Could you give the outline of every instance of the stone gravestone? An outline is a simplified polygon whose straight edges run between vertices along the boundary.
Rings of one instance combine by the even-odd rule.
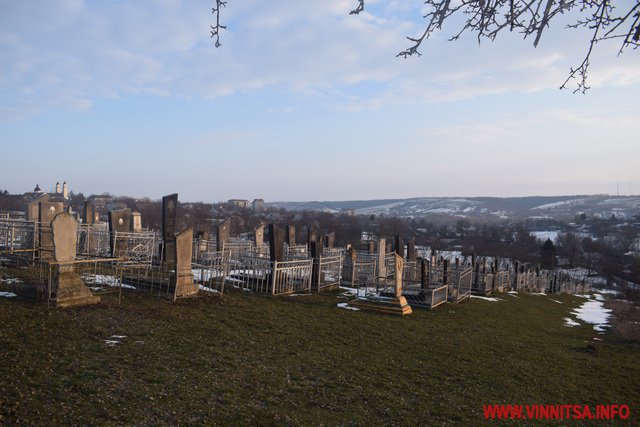
[[[405,316],[412,313],[412,309],[402,294],[403,284],[403,275],[404,259],[399,255],[395,253],[395,280],[393,296],[389,297],[385,296],[383,297],[364,299],[356,299],[349,302],[348,304],[355,307],[366,310]]]
[[[84,224],[92,225],[94,223],[95,215],[95,210],[94,206],[91,201],[88,200],[84,202],[83,216],[83,220]]]
[[[142,230],[142,225],[141,214],[140,212],[134,211],[133,213],[132,211],[131,231],[135,233],[140,233]]]
[[[40,258],[44,260],[51,260],[54,258],[52,232],[50,228],[50,225],[56,215],[64,211],[64,204],[61,202],[55,202],[41,201],[39,204],[39,209],[38,220],[40,224],[39,242],[40,248]]]
[[[113,257],[119,257],[127,251],[127,241],[124,239],[116,239],[116,232],[121,233],[126,233],[130,231],[131,213],[131,209],[127,208],[125,209],[116,210],[108,212],[109,222],[109,228],[111,247],[111,252]]]
[[[92,295],[90,291],[83,282],[80,276],[74,271],[74,267],[72,263],[76,257],[77,231],[78,226],[76,221],[72,215],[66,212],[63,212],[56,215],[51,224],[51,228],[53,237],[54,255],[54,259],[57,265],[54,286],[56,297],[56,305],[59,307],[68,307],[82,305],[96,304],[100,302],[100,297]]]
[[[404,252],[404,244],[402,238],[399,236],[395,236],[395,253],[399,255],[400,255],[403,259],[405,255]]]
[[[231,218],[228,218],[220,224],[217,228],[217,251],[221,251],[224,249],[224,245],[229,242],[230,236],[231,222]]]
[[[167,268],[173,268],[175,257],[175,245],[176,223],[177,216],[178,194],[174,193],[169,195],[163,196],[162,221],[162,235],[164,244],[163,249],[163,257]]]
[[[335,233],[333,232],[329,233],[325,236],[325,246],[329,249],[333,249],[335,245]]]
[[[254,231],[254,235],[255,245],[258,250],[263,246],[264,242],[264,224],[261,224],[255,228]]]
[[[386,279],[387,275],[385,259],[386,255],[386,240],[383,238],[378,240],[378,257],[377,261],[378,267],[378,275],[382,281],[383,280]]]
[[[181,297],[193,296],[198,294],[199,288],[198,284],[194,282],[194,278],[192,270],[193,242],[193,229],[189,228],[175,235],[175,253],[173,263],[175,267],[174,299]]]
[[[407,260],[412,262],[417,260],[417,256],[415,244],[417,242],[415,241],[415,237],[412,237],[407,244]]]
[[[295,225],[287,225],[286,228],[286,243],[290,246],[296,245],[296,232]]]
[[[308,237],[307,242],[310,246],[311,242],[316,242],[320,241],[320,233],[316,226],[310,226],[308,230]]]
[[[269,232],[269,236],[270,256],[271,261],[283,261],[283,254],[284,232],[281,228],[274,224],[269,224],[268,228]]]

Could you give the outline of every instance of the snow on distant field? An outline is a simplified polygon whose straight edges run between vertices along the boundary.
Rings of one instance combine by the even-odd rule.
[[[548,239],[552,240],[550,241],[555,241],[559,233],[558,231],[532,231],[531,230],[530,235],[534,237],[538,240],[541,241],[545,241]]]
[[[563,206],[574,205],[581,204],[585,202],[585,198],[579,198],[577,199],[572,199],[556,202],[541,205],[533,208],[533,210],[544,209],[550,209]]]

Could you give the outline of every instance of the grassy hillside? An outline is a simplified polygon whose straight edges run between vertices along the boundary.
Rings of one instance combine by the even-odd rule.
[[[633,411],[629,425],[637,424],[640,395],[639,345],[619,341],[607,334],[599,355],[586,350],[586,343],[595,335],[591,326],[563,327],[563,318],[584,300],[573,296],[546,297],[533,295],[501,296],[504,301],[492,302],[475,299],[461,305],[446,305],[433,312],[417,311],[406,319],[337,308],[340,294],[272,298],[229,292],[222,299],[202,298],[175,303],[129,291],[118,306],[116,298],[106,296],[99,307],[46,311],[46,306],[16,299],[0,298],[0,424],[24,423],[29,425],[76,424],[329,424],[379,425],[383,424],[476,425],[483,422],[482,403],[545,404],[630,404]]]

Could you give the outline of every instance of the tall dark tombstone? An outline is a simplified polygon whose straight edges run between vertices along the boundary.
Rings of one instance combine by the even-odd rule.
[[[449,260],[445,259],[444,261],[443,259],[443,285],[448,285],[448,281],[449,265]]]
[[[319,260],[322,256],[323,251],[323,247],[322,242],[316,241],[310,242],[310,256],[315,259],[312,264],[312,281],[314,288],[319,289],[320,282],[324,279],[323,274],[319,271],[320,264]]]
[[[223,251],[225,243],[228,243],[230,238],[231,218],[228,218],[220,224],[217,228],[217,251]]]
[[[40,254],[40,259],[52,260],[54,256],[53,252],[54,250],[53,237],[50,225],[56,215],[64,211],[64,204],[61,202],[55,202],[41,201],[39,204],[38,220],[40,224],[39,240]]]
[[[296,245],[296,232],[295,225],[287,225],[286,228],[286,241],[287,245],[291,246]]]
[[[165,263],[168,268],[173,268],[175,264],[175,243],[178,193],[163,196],[162,225],[162,233],[164,244],[164,251],[163,256]]]
[[[270,257],[271,261],[283,261],[283,254],[284,232],[281,228],[274,224],[269,224],[268,227],[269,235]]]
[[[127,208],[108,212],[110,241],[111,252],[113,257],[119,257],[127,248],[127,242],[123,240],[115,240],[116,232],[122,233],[123,232],[129,232],[131,220],[131,209]]]
[[[407,244],[407,260],[411,262],[416,261],[417,258],[415,237],[412,237]]]
[[[321,242],[317,241],[314,241],[310,243],[310,254],[312,258],[319,258],[322,256],[323,252],[323,246]]]
[[[88,200],[84,202],[83,215],[83,223],[86,224],[90,225],[94,224],[95,216],[95,209],[93,203]]]
[[[395,236],[395,253],[397,254],[404,259],[404,244],[401,237],[399,236]]]
[[[420,277],[421,289],[428,289],[429,285],[428,280],[428,264],[427,260],[421,257],[422,258],[418,258],[418,260],[420,264]]]

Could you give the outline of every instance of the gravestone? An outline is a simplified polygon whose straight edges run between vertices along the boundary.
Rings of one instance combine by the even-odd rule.
[[[132,217],[131,226],[132,226],[131,231],[135,233],[138,233],[142,231],[142,227],[141,214],[140,212],[135,211],[131,213]]]
[[[263,246],[264,242],[264,224],[261,224],[255,228],[254,231],[254,236],[255,244],[256,248],[260,249]]]
[[[54,260],[56,264],[54,280],[54,290],[56,297],[56,306],[64,308],[74,306],[96,304],[100,302],[100,297],[92,295],[90,291],[83,282],[80,276],[74,271],[74,267],[72,263],[76,257],[77,231],[78,227],[77,222],[73,216],[65,211],[56,215],[51,223],[54,251]]]
[[[83,223],[89,225],[90,225],[94,224],[95,214],[95,209],[93,203],[88,200],[84,202],[83,215]]]
[[[175,257],[175,238],[177,214],[178,196],[177,192],[169,195],[163,196],[162,221],[162,235],[164,244],[163,249],[163,258],[167,267],[169,268],[173,268]]]
[[[228,218],[222,222],[217,228],[217,234],[216,238],[217,246],[217,251],[221,251],[224,249],[224,245],[229,242],[230,236],[231,222],[231,218]]]
[[[189,228],[175,235],[175,253],[173,263],[175,267],[174,286],[174,299],[181,297],[193,296],[198,294],[199,288],[198,284],[194,282],[194,276],[192,270],[193,246],[193,229]]]
[[[308,237],[307,242],[310,246],[311,242],[316,242],[321,241],[320,237],[320,233],[316,226],[311,226],[308,230]]]
[[[286,243],[290,246],[296,245],[296,232],[295,225],[287,225],[286,228]]]
[[[386,265],[385,261],[386,253],[386,240],[383,238],[378,240],[378,257],[377,261],[378,267],[378,276],[383,279],[387,277]]]
[[[403,288],[403,275],[404,261],[402,257],[395,253],[395,279],[393,297],[383,297],[360,299],[351,300],[348,304],[351,306],[370,311],[374,311],[389,314],[399,315],[403,316],[412,313],[412,309],[405,298],[402,294]]]
[[[395,253],[399,255],[400,255],[403,259],[405,255],[404,252],[404,244],[402,238],[399,236],[395,236]]]
[[[335,245],[335,233],[333,232],[329,233],[325,236],[325,246],[329,249],[333,249]]]
[[[39,204],[38,220],[40,224],[39,242],[40,248],[40,258],[44,260],[52,260],[54,256],[53,252],[54,248],[51,228],[50,225],[56,215],[64,211],[64,204],[61,202],[55,202],[41,201]]]
[[[420,277],[421,289],[428,289],[429,287],[429,277],[428,264],[427,260],[422,257],[418,259],[420,263]]]
[[[126,233],[130,231],[131,213],[131,209],[128,208],[124,209],[109,211],[108,215],[109,221],[109,230],[111,246],[111,252],[113,257],[119,257],[127,251],[127,241],[124,239],[116,239],[116,233]]]
[[[283,261],[283,252],[284,236],[284,232],[281,228],[274,224],[268,224],[269,236],[270,258],[271,261]]]
[[[415,237],[412,237],[407,244],[407,260],[411,262],[416,261],[417,257],[416,247],[415,242],[416,244]]]

